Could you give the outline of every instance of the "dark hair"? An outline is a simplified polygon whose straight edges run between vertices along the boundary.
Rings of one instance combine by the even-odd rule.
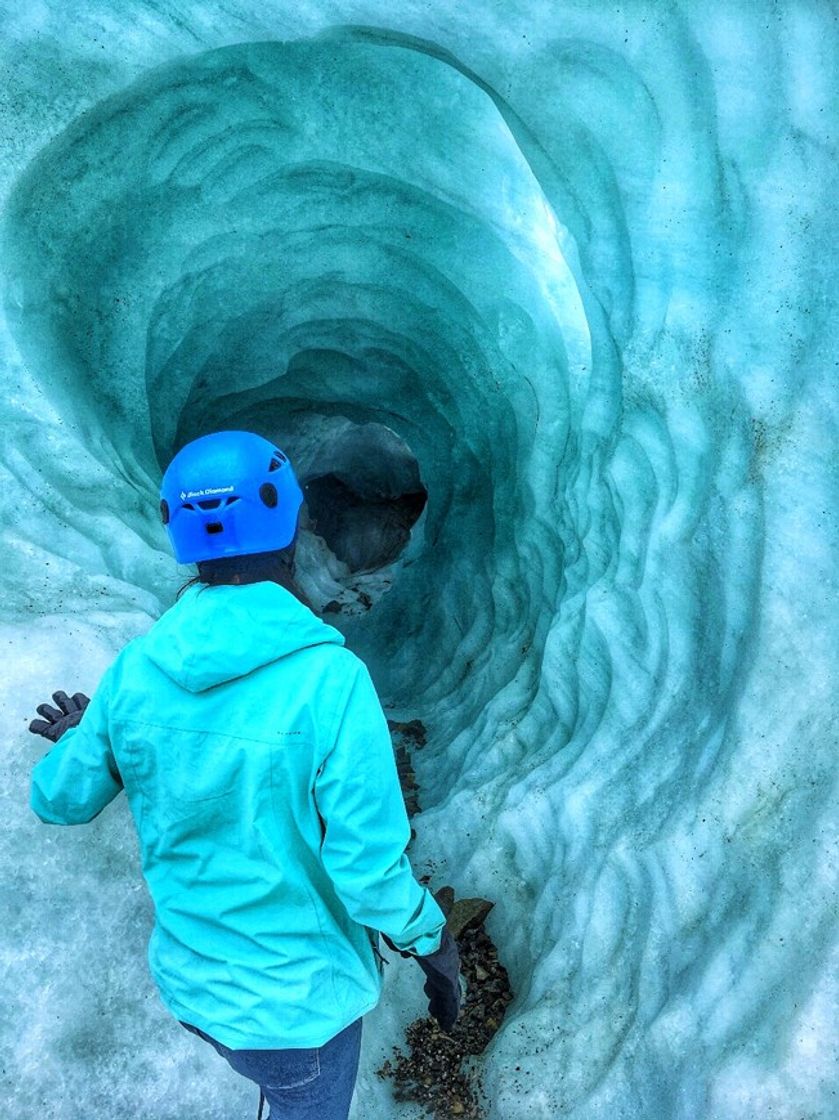
[[[180,587],[177,593],[177,599],[189,588],[199,583],[208,586],[231,585],[242,585],[265,581],[275,582],[290,592],[304,605],[313,610],[312,605],[299,587],[294,577],[294,560],[295,542],[283,549],[249,555],[225,557],[198,562],[198,575],[190,579]]]

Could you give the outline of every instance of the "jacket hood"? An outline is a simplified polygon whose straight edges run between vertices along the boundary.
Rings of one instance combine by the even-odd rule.
[[[193,586],[155,624],[143,640],[145,653],[159,668],[184,689],[197,693],[245,675],[300,649],[324,643],[345,644],[340,632],[320,620],[291,593],[277,584],[266,581],[242,586]]]

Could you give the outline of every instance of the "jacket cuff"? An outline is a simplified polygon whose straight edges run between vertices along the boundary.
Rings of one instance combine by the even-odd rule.
[[[435,932],[424,935],[416,939],[410,947],[410,951],[413,955],[420,956],[426,956],[438,951],[441,947],[443,927]]]
[[[398,935],[388,934],[399,951],[407,952],[413,955],[426,955],[436,951],[440,948],[443,930],[445,928],[446,918],[430,891],[423,887],[423,898],[418,910],[404,929]]]

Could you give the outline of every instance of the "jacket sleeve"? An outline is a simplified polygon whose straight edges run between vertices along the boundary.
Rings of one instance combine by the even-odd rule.
[[[34,768],[32,776],[30,806],[44,823],[69,825],[87,823],[99,814],[124,787],[110,744],[107,719],[109,674],[106,674],[77,726],[68,730]]]
[[[325,828],[321,851],[324,866],[351,917],[360,924],[387,934],[397,947],[423,956],[439,949],[445,917],[429,891],[416,882],[405,850],[410,839],[410,829],[399,783],[391,740],[382,708],[366,667],[359,662],[338,722],[332,746],[318,772],[314,790],[316,804]]]

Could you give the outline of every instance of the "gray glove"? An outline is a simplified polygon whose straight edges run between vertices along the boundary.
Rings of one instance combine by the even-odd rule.
[[[85,709],[90,701],[84,693],[77,693],[70,697],[63,691],[57,691],[51,696],[58,708],[56,709],[45,703],[38,706],[36,710],[44,719],[31,721],[29,731],[55,742],[70,728],[76,726],[80,721]]]
[[[455,940],[445,927],[442,934],[440,947],[435,953],[415,957],[426,976],[424,991],[429,1000],[429,1014],[436,1020],[443,1031],[449,1032],[453,1028],[458,1016],[461,1004],[460,963],[458,948]]]
[[[386,935],[381,934],[387,946],[404,957],[415,959],[425,973],[424,991],[429,1000],[429,1013],[438,1023],[442,1030],[449,1032],[457,1020],[463,995],[463,988],[460,976],[460,962],[457,944],[450,932],[444,927],[442,934],[440,948],[433,953],[421,956],[398,949]]]

